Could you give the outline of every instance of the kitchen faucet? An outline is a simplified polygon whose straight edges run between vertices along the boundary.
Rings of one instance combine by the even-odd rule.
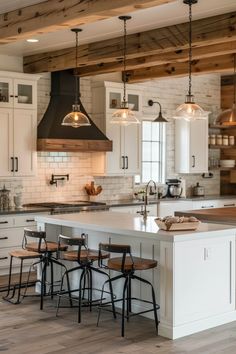
[[[157,192],[157,188],[156,184],[154,180],[150,180],[146,185],[145,190],[144,205],[144,209],[137,213],[139,213],[143,216],[144,220],[147,218],[147,215],[149,211],[147,211],[148,197],[148,188],[151,183],[153,183],[154,189],[154,193],[152,194],[156,194]]]

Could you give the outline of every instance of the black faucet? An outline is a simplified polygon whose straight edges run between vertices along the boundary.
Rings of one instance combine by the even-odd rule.
[[[57,182],[60,181],[67,180],[68,182],[69,178],[69,174],[62,175],[58,175],[52,174],[51,177],[50,184],[53,185],[55,184],[57,188]]]

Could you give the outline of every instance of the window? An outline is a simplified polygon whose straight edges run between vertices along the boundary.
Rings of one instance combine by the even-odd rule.
[[[147,183],[151,179],[155,180],[154,181],[163,183],[165,179],[165,126],[164,124],[156,123],[149,121],[142,121],[142,148],[141,169],[142,173],[141,178],[141,183]]]

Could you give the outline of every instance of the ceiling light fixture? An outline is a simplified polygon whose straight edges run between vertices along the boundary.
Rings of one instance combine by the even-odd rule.
[[[39,42],[39,40],[35,38],[32,38],[25,40],[30,43],[35,43]]]
[[[131,19],[131,16],[119,16],[119,19],[123,21],[124,25],[123,54],[123,100],[122,100],[120,108],[117,110],[112,114],[112,118],[110,122],[114,124],[126,125],[133,124],[138,124],[140,123],[138,119],[136,117],[134,112],[130,109],[129,108],[128,102],[126,98],[126,85],[127,81],[126,62],[127,40],[127,20]]]
[[[76,128],[84,126],[90,126],[91,124],[87,116],[81,112],[80,107],[79,100],[80,94],[79,90],[78,79],[76,75],[75,76],[75,101],[73,106],[72,104],[72,111],[66,115],[63,119],[62,124],[64,126],[70,126],[74,128]],[[82,29],[75,28],[70,30],[75,33],[76,37],[75,63],[76,71],[77,73],[78,65],[78,33],[82,31]]]
[[[206,119],[207,117],[208,112],[204,111],[199,105],[195,103],[194,99],[194,95],[192,93],[192,5],[197,3],[199,1],[197,0],[183,0],[183,3],[188,5],[189,7],[189,84],[188,93],[186,97],[185,103],[181,104],[176,110],[174,118],[179,119],[193,120],[198,119]]]
[[[163,117],[162,113],[162,109],[161,105],[158,101],[154,101],[150,99],[148,102],[148,103],[149,106],[153,106],[153,104],[158,104],[160,109],[158,117],[152,122],[156,123],[154,122],[159,123],[167,123],[168,121],[167,119]]]
[[[219,114],[215,122],[216,125],[231,126],[236,126],[236,55],[235,53],[233,58],[234,62],[234,67],[233,84],[234,88],[233,97],[233,104],[231,109],[228,109]]]

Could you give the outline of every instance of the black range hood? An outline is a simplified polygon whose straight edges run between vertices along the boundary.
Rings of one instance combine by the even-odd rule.
[[[43,117],[38,126],[38,142],[37,140],[38,151],[112,151],[112,142],[104,134],[93,122],[89,117],[80,101],[81,110],[89,119],[92,126],[87,126],[76,128],[61,125],[64,116],[71,111],[75,98],[75,79],[72,71],[67,70],[65,71],[53,72],[51,75],[51,98],[47,109]]]

